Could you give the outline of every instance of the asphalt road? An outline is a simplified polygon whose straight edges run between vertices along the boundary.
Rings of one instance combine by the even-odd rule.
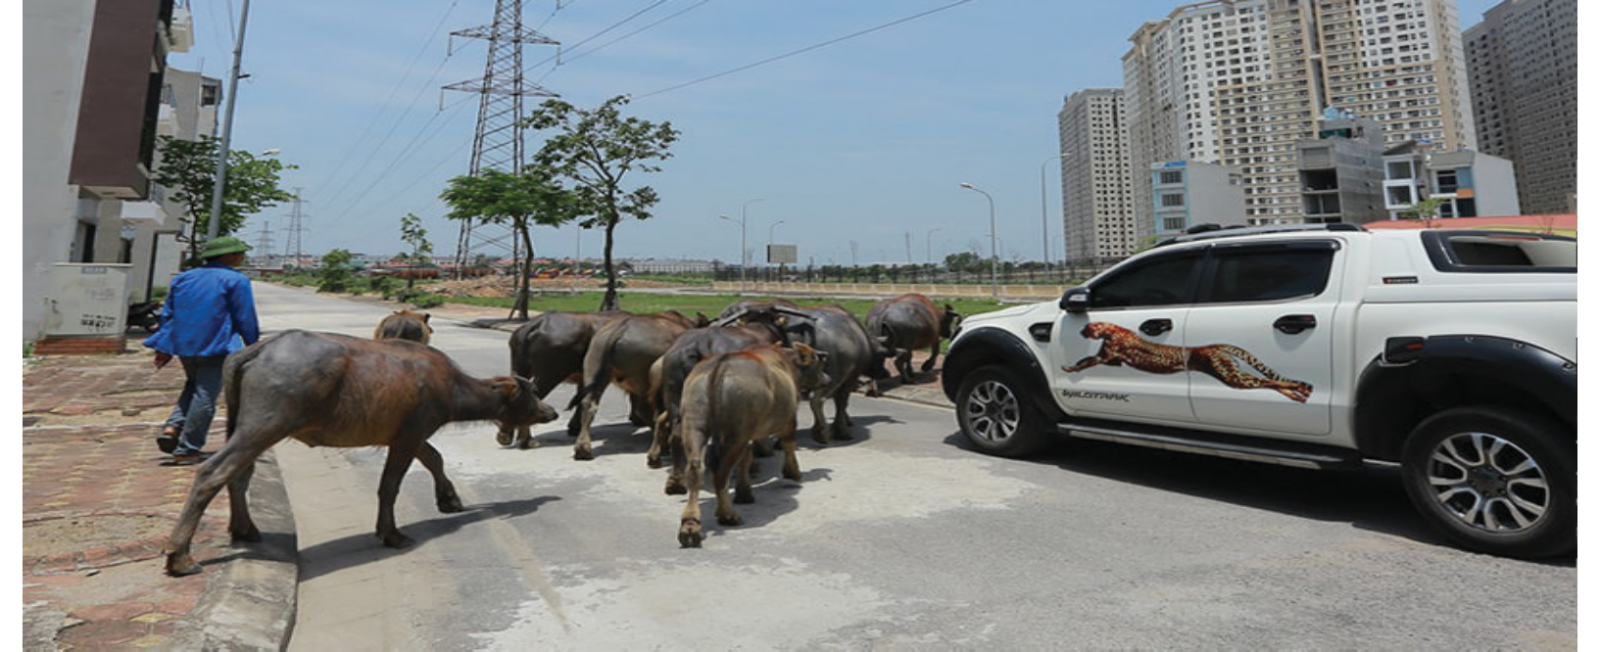
[[[1192,648],[1213,649],[1576,649],[1577,561],[1533,563],[1466,553],[1447,546],[1417,522],[1391,469],[1320,473],[1079,441],[1024,462],[984,456],[964,448],[949,410],[887,399],[853,398],[857,439],[822,447],[801,436],[802,483],[780,479],[775,459],[762,464],[743,526],[722,527],[709,520],[703,549],[680,549],[675,535],[684,497],[663,494],[664,471],[645,467],[646,435],[626,424],[626,403],[613,388],[596,420],[596,461],[575,462],[564,428],[569,388],[550,397],[563,418],[534,430],[541,447],[526,451],[500,448],[488,423],[447,426],[433,438],[469,511],[442,515],[433,508],[431,480],[416,464],[401,489],[397,522],[417,543],[400,552],[383,548],[372,534],[383,449],[310,449],[291,441],[277,449],[299,530],[302,566],[297,626],[290,647],[297,650],[932,649]],[[295,327],[368,335],[387,309],[258,283],[258,301],[267,330]],[[476,376],[506,373],[506,333],[436,318],[434,343]]]

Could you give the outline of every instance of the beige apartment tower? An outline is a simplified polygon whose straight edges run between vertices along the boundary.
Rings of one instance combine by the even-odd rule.
[[[1066,260],[1069,264],[1097,266],[1108,260],[1124,257],[1136,251],[1140,243],[1135,225],[1131,194],[1132,180],[1129,164],[1128,135],[1122,88],[1081,89],[1066,96],[1058,121]]]
[[[1507,0],[1485,12],[1484,21],[1466,30],[1463,36],[1481,152],[1511,160],[1517,172],[1517,189],[1521,210],[1535,214],[1575,212],[1577,149],[1577,0]]]
[[[1439,152],[1477,146],[1455,0],[1210,0],[1178,7],[1162,20],[1144,24],[1130,38],[1132,45],[1123,58],[1132,169],[1149,169],[1152,164],[1187,160],[1219,164],[1238,170],[1244,179],[1246,221],[1251,224],[1298,223],[1305,220],[1298,167],[1298,142],[1316,138],[1318,117],[1329,107],[1380,123],[1386,144],[1416,141]],[[1149,185],[1135,182],[1132,195],[1141,234],[1152,230],[1154,209]]]

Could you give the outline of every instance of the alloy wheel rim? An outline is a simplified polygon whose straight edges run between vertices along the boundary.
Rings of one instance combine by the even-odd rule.
[[[1530,454],[1509,440],[1483,432],[1464,432],[1447,437],[1436,446],[1428,463],[1427,480],[1439,505],[1449,514],[1471,528],[1498,534],[1517,533],[1533,527],[1543,519],[1551,502],[1549,483],[1544,470]]]
[[[995,381],[985,381],[976,386],[968,397],[965,411],[970,431],[980,439],[993,444],[1002,443],[1016,432],[1020,419],[1020,409],[1016,395],[1005,384]]]

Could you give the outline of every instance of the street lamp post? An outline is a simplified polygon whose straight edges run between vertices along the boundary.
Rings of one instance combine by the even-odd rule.
[[[1044,257],[1043,261],[1048,274],[1049,264],[1049,257],[1050,239],[1048,223],[1048,217],[1045,167],[1049,162],[1062,159],[1064,154],[1048,158],[1041,162],[1040,172],[1041,188],[1041,218],[1042,232],[1044,237],[1043,244]]]
[[[740,292],[742,295],[745,291],[745,257],[746,237],[745,220],[742,216],[738,221],[726,215],[719,215],[718,217],[732,222],[737,221],[741,228],[740,265]]]
[[[250,1],[244,0],[241,5],[241,13],[238,34],[236,39],[228,92],[225,102],[224,117],[221,140],[219,144],[207,233],[207,241],[214,239],[220,234],[220,224],[227,170],[227,157],[230,145],[233,122],[233,112],[237,91],[248,10]]]
[[[990,209],[991,263],[991,286],[992,296],[998,299],[998,271],[997,234],[995,224],[995,211],[993,199],[988,193],[966,182],[962,182],[960,186],[984,195],[988,201]]]

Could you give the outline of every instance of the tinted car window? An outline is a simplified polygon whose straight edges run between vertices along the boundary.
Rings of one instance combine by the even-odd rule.
[[[1234,250],[1219,248],[1214,251],[1215,260],[1214,271],[1201,301],[1211,303],[1277,301],[1319,295],[1326,287],[1334,255],[1332,247],[1311,248],[1242,248]]]
[[[1114,308],[1167,305],[1189,303],[1202,258],[1198,254],[1186,253],[1152,259],[1119,272],[1095,284],[1091,289],[1091,308]]]

